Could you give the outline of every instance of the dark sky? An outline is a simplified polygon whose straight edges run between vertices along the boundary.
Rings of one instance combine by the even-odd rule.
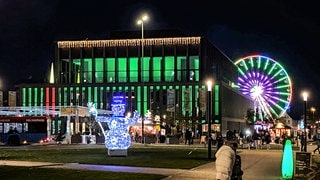
[[[0,69],[1,89],[12,89],[13,85],[27,79],[42,81],[46,78],[50,63],[54,58],[54,42],[58,40],[88,39],[103,39],[108,37],[110,31],[127,30],[137,30],[141,29],[136,24],[136,19],[143,10],[149,14],[151,20],[145,24],[145,30],[170,29],[178,29],[189,35],[200,35],[206,37],[232,60],[236,60],[245,56],[253,54],[260,54],[268,56],[283,65],[291,78],[293,86],[293,100],[290,111],[293,115],[302,114],[301,108],[303,104],[301,94],[302,90],[308,90],[310,94],[307,105],[319,108],[320,78],[318,56],[318,43],[320,39],[319,12],[316,2],[292,0],[275,0],[263,1],[249,0],[235,1],[231,0],[217,1],[204,0],[200,1],[181,1],[119,0],[115,1],[109,0],[33,0],[0,0]]]

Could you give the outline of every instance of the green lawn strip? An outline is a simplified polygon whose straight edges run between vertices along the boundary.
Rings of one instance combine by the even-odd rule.
[[[99,171],[74,170],[69,169],[49,168],[42,168],[26,167],[4,166],[0,166],[1,180],[58,180],[71,180],[75,179],[80,180],[106,180],[104,179],[113,180],[127,180],[125,179],[136,180],[140,179],[147,180],[158,180],[167,176],[149,174],[131,173],[123,173]]]
[[[109,157],[105,148],[77,149],[62,149],[56,148],[26,149],[4,150],[0,150],[0,160],[11,160],[34,161],[46,162],[69,163],[94,164],[101,165],[118,165],[142,167],[157,167],[168,168],[189,169],[210,162],[207,157],[207,149],[203,148],[176,148],[158,147],[156,148],[151,147],[147,148],[128,148],[128,156],[124,157]]]

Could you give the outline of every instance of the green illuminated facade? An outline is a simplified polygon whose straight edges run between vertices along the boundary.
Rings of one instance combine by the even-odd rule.
[[[56,51],[54,65],[54,84],[22,84],[20,91],[20,102],[22,106],[68,106],[73,105],[86,106],[88,102],[94,102],[98,109],[110,110],[112,97],[115,94],[125,94],[127,104],[127,112],[138,110],[142,115],[149,110],[155,115],[160,115],[162,121],[177,127],[178,131],[186,127],[197,129],[201,132],[201,125],[206,123],[205,111],[206,107],[205,86],[207,80],[212,79],[214,83],[214,93],[212,101],[213,123],[217,125],[220,130],[233,129],[238,130],[246,125],[243,116],[248,108],[252,105],[251,101],[239,94],[232,86],[236,80],[238,71],[233,63],[219,50],[203,37],[187,37],[183,36],[167,37],[150,33],[143,41],[138,37],[130,38],[125,36],[103,40],[61,41],[56,42]],[[141,54],[141,43],[144,43],[144,55]]]

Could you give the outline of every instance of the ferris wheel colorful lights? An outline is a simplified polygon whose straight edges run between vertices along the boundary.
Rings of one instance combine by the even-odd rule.
[[[257,108],[261,111],[267,114],[272,118],[276,118],[280,117],[285,113],[289,106],[291,101],[292,94],[292,90],[291,81],[286,71],[279,63],[272,59],[268,57],[259,55],[253,55],[242,58],[236,61],[235,64],[237,66],[239,75],[237,84],[241,92],[245,95],[254,99],[255,103],[255,108]]]

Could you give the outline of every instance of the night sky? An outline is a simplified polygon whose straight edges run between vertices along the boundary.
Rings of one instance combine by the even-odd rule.
[[[137,30],[141,28],[135,24],[137,17],[143,12],[147,12],[151,20],[145,24],[145,30],[178,29],[189,35],[198,35],[206,37],[232,60],[234,61],[248,55],[257,54],[268,56],[283,65],[291,78],[293,86],[293,101],[289,113],[296,118],[302,114],[302,108],[303,104],[301,94],[302,90],[309,90],[308,105],[320,110],[319,95],[320,91],[320,80],[318,50],[320,40],[319,11],[316,2],[292,0],[282,1],[276,0],[262,1],[246,0],[238,1],[226,0],[222,2],[205,0],[201,1],[170,1],[166,0],[156,1],[119,0],[115,1],[109,0],[60,0],[0,0],[0,75],[1,83],[0,90],[12,90],[15,84],[22,82],[43,82],[47,77],[50,64],[54,59],[54,42],[60,40],[99,39],[108,39],[110,31]]]

